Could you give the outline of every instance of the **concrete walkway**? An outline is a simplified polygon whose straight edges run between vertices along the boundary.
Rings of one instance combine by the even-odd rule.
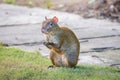
[[[45,40],[44,36],[41,32],[40,30],[41,28],[41,24],[44,19],[45,16],[50,17],[57,16],[59,19],[59,23],[57,23],[61,26],[66,26],[73,30],[79,39],[81,43],[81,52],[79,58],[79,64],[83,64],[100,65],[104,65],[120,67],[120,25],[119,23],[111,22],[106,20],[88,19],[84,19],[78,15],[55,11],[45,9],[37,8],[29,8],[25,7],[2,4],[0,6],[0,41],[11,46],[19,48],[24,50],[31,51],[40,51],[41,54],[46,57],[49,57],[49,51],[46,47],[42,45],[42,41]]]

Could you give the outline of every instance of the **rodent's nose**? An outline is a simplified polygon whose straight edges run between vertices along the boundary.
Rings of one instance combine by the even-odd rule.
[[[44,29],[40,30],[43,32],[41,33],[48,33],[48,31]]]
[[[43,29],[41,29],[41,32],[44,33],[46,31]]]

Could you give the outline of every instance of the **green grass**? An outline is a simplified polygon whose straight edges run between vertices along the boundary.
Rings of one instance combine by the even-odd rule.
[[[41,56],[39,53],[35,52],[27,52],[17,49],[13,48],[9,48],[1,46],[0,47],[0,80],[120,80],[120,70],[115,68],[107,67],[92,66],[82,65],[78,65],[75,69],[73,68],[61,68],[47,69],[48,66],[51,65],[51,62],[47,59]]]
[[[54,8],[53,1],[51,0],[45,0],[44,5],[45,7],[49,9],[53,9]]]
[[[15,4],[16,1],[14,0],[4,0],[4,3],[9,4]]]

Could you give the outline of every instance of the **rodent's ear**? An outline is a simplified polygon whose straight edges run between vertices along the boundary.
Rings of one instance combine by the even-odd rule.
[[[47,20],[48,19],[45,15],[45,20]]]
[[[58,22],[58,18],[55,16],[54,15],[53,20],[54,22]]]

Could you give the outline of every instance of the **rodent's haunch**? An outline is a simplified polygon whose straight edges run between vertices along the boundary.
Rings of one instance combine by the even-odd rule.
[[[47,19],[45,16],[45,21],[43,21],[41,30],[43,34],[44,33],[46,36],[46,42],[43,43],[44,45],[50,49],[50,58],[52,62],[53,65],[59,67],[75,67],[78,61],[78,59],[80,51],[80,45],[79,41],[73,31],[66,27],[59,27],[58,23],[57,25],[58,19],[57,17],[53,17],[52,19]]]

